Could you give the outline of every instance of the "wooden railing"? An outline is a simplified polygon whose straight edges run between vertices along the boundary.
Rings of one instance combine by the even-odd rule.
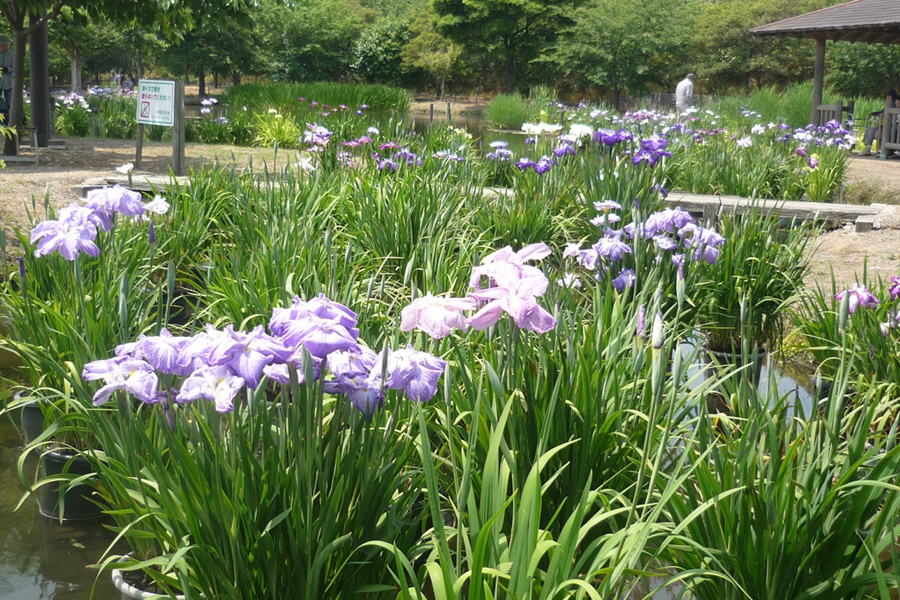
[[[836,121],[839,123],[844,124],[843,112],[848,113],[848,119],[852,119],[856,102],[850,101],[845,107],[842,101],[838,101],[836,104],[826,105],[816,105],[814,125],[818,126],[823,126],[830,121]]]
[[[881,157],[886,158],[891,152],[900,150],[900,109],[896,108],[886,108],[884,114],[883,120],[882,137],[879,145]]]

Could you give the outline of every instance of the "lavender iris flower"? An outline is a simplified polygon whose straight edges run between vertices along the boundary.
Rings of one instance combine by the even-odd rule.
[[[462,311],[476,309],[476,304],[474,300],[469,298],[452,298],[436,297],[429,293],[425,296],[418,298],[401,311],[401,331],[409,331],[419,329],[435,339],[441,339],[451,334],[455,328],[465,332],[467,328],[466,321]]]
[[[283,363],[288,361],[293,353],[279,341],[264,333],[263,326],[258,326],[249,333],[234,330],[231,324],[225,327],[224,335],[217,338],[215,346],[210,349],[208,361],[212,366],[226,365],[242,378],[248,387],[255,389],[258,385],[263,374],[264,367],[273,362]]]
[[[104,211],[108,214],[119,213],[126,216],[142,216],[145,210],[141,194],[118,185],[111,188],[107,187],[89,191],[87,195],[87,207],[96,211]]]
[[[589,220],[589,223],[595,226],[603,226],[621,221],[621,216],[614,214],[602,214],[604,215],[599,215]],[[616,235],[618,238],[618,234],[613,234]]]
[[[561,157],[567,155],[575,155],[576,153],[575,149],[572,145],[568,144],[564,144],[552,150],[552,153],[557,157]]]
[[[693,260],[698,260],[702,257],[708,264],[715,264],[719,254],[719,247],[724,244],[725,238],[710,229],[700,227],[692,223],[689,223],[677,232],[687,247],[694,248]]]
[[[373,370],[380,357],[375,351],[367,347],[361,346],[344,351],[339,351],[331,353],[326,360],[329,371],[336,376],[351,377],[362,375],[368,376],[369,372]]]
[[[385,381],[385,385],[390,389],[403,390],[412,402],[428,402],[437,392],[437,382],[444,371],[447,363],[443,360],[431,354],[415,350],[411,345],[405,349],[401,349],[388,354],[387,367],[388,376]],[[376,365],[372,375],[377,376],[380,370],[380,365]]]
[[[179,336],[173,336],[167,329],[163,328],[158,336],[143,336],[134,344],[124,348],[130,348],[132,357],[138,354],[155,369],[166,374],[185,376],[189,375],[192,369],[179,364],[178,360],[183,350],[191,340],[191,338]]]
[[[635,279],[636,278],[634,270],[630,269],[623,269],[619,275],[619,276],[612,280],[612,285],[618,292],[622,293],[628,288],[634,287]]]
[[[684,228],[689,224],[695,223],[695,219],[688,213],[678,208],[673,209],[668,208],[661,211],[651,214],[646,220],[643,227],[643,236],[652,238],[660,233],[668,233],[673,234]]]
[[[541,275],[517,279],[513,276],[500,278],[505,279],[503,287],[494,287],[473,292],[469,295],[474,299],[488,302],[477,313],[468,319],[468,324],[478,330],[485,329],[497,323],[504,313],[508,313],[518,327],[539,333],[545,333],[555,328],[557,320],[536,302],[535,298],[544,294],[548,285],[547,277]],[[506,267],[512,274],[519,266],[506,263]]]
[[[325,358],[332,352],[351,349],[357,345],[357,336],[352,332],[342,325],[339,318],[327,319],[310,314],[304,319],[290,322],[282,338],[287,347],[295,347],[301,344],[314,357]]]
[[[653,237],[653,240],[659,249],[663,251],[671,251],[675,250],[679,247],[678,243],[667,235],[660,234]]]
[[[61,256],[72,262],[80,252],[93,256],[99,256],[99,248],[94,241],[97,235],[96,225],[91,220],[92,210],[87,208],[74,205],[61,210],[57,220],[48,220],[40,223],[32,230],[30,240],[32,244],[39,241],[34,253],[36,257],[44,256],[58,250]]]
[[[192,375],[184,380],[176,399],[179,402],[188,402],[197,400],[202,398],[214,402],[216,411],[220,413],[230,412],[234,410],[233,400],[244,384],[244,380],[235,374],[225,365],[219,366],[207,366],[194,371]]]
[[[375,411],[382,408],[384,404],[384,394],[381,380],[377,378],[370,378],[362,374],[350,377],[342,375],[333,381],[327,382],[323,386],[325,393],[336,394],[346,394],[351,404],[363,414],[367,421],[370,421]]]
[[[593,204],[595,210],[605,212],[611,210],[620,210],[622,209],[621,205],[613,200],[610,199],[602,201],[595,201]]]
[[[490,148],[495,149],[493,150],[502,149],[507,149],[508,147],[508,143],[504,141],[494,141],[489,144]]]
[[[629,245],[614,237],[603,237],[591,247],[600,257],[605,258],[611,262],[618,262],[623,258],[625,254],[630,254],[632,251]]]
[[[158,378],[152,367],[146,362],[128,357],[119,357],[87,363],[83,370],[82,376],[85,381],[102,380],[106,383],[96,393],[93,398],[93,404],[97,406],[106,403],[114,392],[123,390],[146,403],[154,403],[158,401],[157,391]]]
[[[842,301],[845,296],[849,296],[848,305],[849,303],[849,314],[853,314],[859,307],[868,308],[877,306],[879,303],[878,299],[864,286],[862,286],[857,283],[851,288],[840,292],[834,297],[838,301]]]

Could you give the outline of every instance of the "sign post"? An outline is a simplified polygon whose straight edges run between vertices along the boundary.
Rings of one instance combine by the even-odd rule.
[[[176,175],[180,175],[183,171],[184,161],[184,81],[141,79],[138,86],[137,107],[138,139],[136,149],[136,166],[140,166],[143,143],[144,125],[158,125],[173,128],[173,153],[172,168]]]

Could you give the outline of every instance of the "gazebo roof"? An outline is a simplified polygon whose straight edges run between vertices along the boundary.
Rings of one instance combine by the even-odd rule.
[[[900,0],[853,0],[846,3],[786,19],[751,29],[750,33],[754,35],[775,35],[805,38],[824,38],[828,40],[873,43],[900,44]]]

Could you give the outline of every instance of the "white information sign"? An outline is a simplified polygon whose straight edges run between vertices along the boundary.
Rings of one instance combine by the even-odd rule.
[[[141,79],[139,83],[137,97],[137,122],[141,124],[166,126],[170,127],[174,125],[175,102],[175,81]]]

